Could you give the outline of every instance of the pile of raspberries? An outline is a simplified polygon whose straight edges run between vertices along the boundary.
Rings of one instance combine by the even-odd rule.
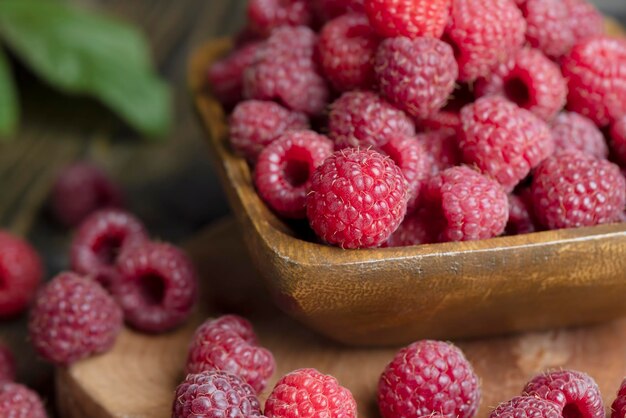
[[[485,239],[503,234],[518,234],[551,229],[580,227],[623,221],[626,202],[626,186],[622,170],[626,167],[626,39],[606,36],[602,15],[585,0],[249,0],[247,28],[237,37],[235,50],[208,69],[208,81],[213,94],[231,112],[229,121],[232,150],[249,161],[258,194],[275,213],[285,219],[305,218],[321,242],[345,248],[364,248]]]

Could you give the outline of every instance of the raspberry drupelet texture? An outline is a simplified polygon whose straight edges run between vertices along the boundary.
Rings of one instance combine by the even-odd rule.
[[[379,380],[378,389],[378,405],[383,418],[410,417],[420,417],[438,413],[447,417],[470,418],[474,416],[480,403],[480,392],[479,381],[470,364],[460,349],[451,344],[441,341],[423,340],[414,343],[400,350],[386,367]]]
[[[380,97],[376,93],[363,91],[352,91],[344,94],[331,105],[329,117],[329,136],[335,143],[337,150],[349,147],[372,147],[380,148],[393,137],[399,135],[405,135],[410,136],[415,134],[414,124],[406,114]]]
[[[616,399],[613,402],[611,406],[611,414],[610,418],[622,418],[626,416],[626,379],[624,379],[621,384],[617,393]]]
[[[291,418],[299,416],[315,416],[333,418],[357,418],[357,405],[350,391],[344,387],[332,376],[323,374],[313,368],[295,370],[282,377],[277,383],[268,398],[265,405],[265,415],[269,418]]]
[[[422,210],[418,209],[408,214],[398,228],[389,238],[383,247],[399,247],[426,244],[436,242],[435,232],[431,226],[430,220],[427,213]]]
[[[444,42],[434,38],[421,38],[411,39],[404,37],[397,37],[384,40],[379,46],[375,60],[375,69],[378,82],[382,93],[388,100],[415,117],[424,118],[435,113],[443,107],[453,90],[458,74],[458,69],[452,48]]]
[[[489,418],[563,418],[557,405],[551,401],[531,396],[519,396],[502,403],[490,413]]]
[[[126,322],[138,330],[146,332],[165,332],[183,323],[190,315],[197,299],[198,278],[192,262],[182,250],[170,244],[146,241],[140,245],[134,246],[121,254],[118,260],[119,277],[112,283],[111,291],[124,312]]]
[[[493,96],[480,98],[474,103],[465,107],[461,112],[462,128],[463,132],[459,139],[459,144],[463,157],[463,162],[476,167],[484,173],[494,178],[502,184],[508,193],[535,167],[543,160],[554,152],[554,143],[548,125],[536,116],[501,97]]]
[[[576,43],[588,38],[605,34],[605,25],[604,18],[592,3],[587,0],[563,0],[568,12],[569,25],[572,31]]]
[[[458,145],[458,138],[454,132],[446,129],[440,130],[432,131],[418,134],[417,139],[422,145],[426,153],[431,171],[431,176],[448,168],[461,164],[461,154]]]
[[[575,112],[561,112],[553,121],[551,125],[551,130],[555,145],[555,154],[572,151],[579,151],[584,152],[599,158],[607,158],[608,154],[608,148],[603,134],[591,120]]]
[[[14,381],[16,374],[16,370],[15,359],[9,347],[2,344],[0,344],[0,383]]]
[[[268,146],[260,153],[254,173],[254,182],[260,196],[275,212],[284,217],[291,218],[306,218],[306,197],[313,172],[328,157],[333,153],[333,142],[328,138],[313,131],[289,131]]]
[[[373,150],[365,150],[350,148],[333,153],[314,173],[311,182],[310,192],[307,196],[307,217],[314,232],[325,242],[347,249],[377,247],[384,243],[400,224],[406,213],[409,194],[407,182],[399,167],[388,157]]]
[[[613,125],[610,131],[611,143],[611,150],[615,158],[622,167],[626,167],[626,115],[617,120]]]
[[[0,416],[10,418],[46,418],[48,417],[43,404],[38,394],[25,386],[20,384],[4,382],[6,383],[0,383]]]
[[[256,33],[267,36],[276,28],[282,26],[306,26],[312,23],[313,19],[313,13],[309,0],[250,0],[248,3],[247,15],[250,26]]]
[[[509,194],[509,216],[505,231],[507,235],[513,235],[531,233],[538,230],[537,221],[534,212],[532,201],[532,195],[529,188],[525,188],[515,194]]]
[[[221,370],[237,375],[251,386],[258,394],[266,387],[267,381],[275,371],[275,361],[270,351],[258,345],[257,339],[251,324],[243,318],[235,315],[226,315],[216,319],[208,320],[197,329],[191,343],[188,354],[186,369],[187,373],[200,373],[206,370]]]
[[[527,23],[526,39],[531,46],[540,50],[549,57],[558,58],[567,53],[575,43],[575,37],[569,19],[569,9],[563,0],[527,0],[522,7],[522,10]]]
[[[66,272],[58,275],[40,292],[30,313],[29,328],[29,335],[34,347],[41,357],[57,365],[68,365],[90,356],[108,351],[113,345],[122,327],[122,312],[113,299],[98,283],[70,272]]]
[[[449,17],[451,0],[364,0],[364,7],[372,25],[379,34],[385,37],[393,37],[402,36],[410,38],[425,37],[441,38]]]
[[[578,152],[571,152],[554,156],[541,163],[534,172],[532,185],[533,205],[537,216],[542,225],[550,229],[566,228],[588,226],[619,221],[620,217],[626,206],[626,183],[618,166],[606,160],[596,158],[590,155]]]
[[[363,1],[361,0],[312,0],[313,9],[316,13],[320,21],[325,22],[341,15],[352,12],[364,12]]]

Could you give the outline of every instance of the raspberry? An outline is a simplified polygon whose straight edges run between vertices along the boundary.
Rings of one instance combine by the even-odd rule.
[[[500,65],[486,78],[477,81],[476,90],[478,96],[491,95],[498,95],[503,96],[515,103],[520,107],[528,110],[543,119],[548,121],[552,120],[561,109],[565,106],[567,94],[567,83],[562,75],[558,66],[539,51],[534,49],[524,48],[506,63]]]
[[[276,212],[280,215],[289,218],[306,218],[306,195],[309,187],[312,174],[323,161],[333,153],[333,142],[326,137],[311,131],[292,131],[284,134],[261,152],[254,173],[254,181],[259,194],[264,201]]]
[[[451,344],[439,341],[423,340],[414,343],[400,350],[386,367],[380,378],[378,386],[378,405],[383,418],[410,417],[421,417],[437,413],[447,417],[470,418],[474,416],[480,402],[480,392],[479,381],[470,364],[460,349]]]
[[[238,104],[234,109],[230,117],[230,142],[236,152],[242,155],[250,162],[256,162],[259,153],[269,144],[287,131],[308,128],[308,119],[304,114],[288,110],[276,103],[263,101],[249,100]]]
[[[599,158],[607,158],[608,154],[608,148],[602,133],[591,120],[583,116],[573,112],[561,112],[552,123],[551,130],[555,145],[555,153],[559,153],[571,151],[579,151],[584,152]]]
[[[96,210],[108,207],[121,207],[123,199],[121,191],[107,176],[104,172],[94,165],[87,162],[79,162],[66,167],[58,176],[52,188],[51,201],[51,208],[56,219],[62,224],[69,227],[77,225],[90,214]]]
[[[106,289],[111,283],[118,275],[116,264],[121,251],[148,239],[147,233],[142,223],[131,214],[121,210],[113,209],[106,209],[94,213],[82,222],[72,241],[70,253],[72,270],[82,275],[92,277],[99,281]]]
[[[197,296],[198,279],[193,265],[187,256],[179,249],[169,244],[146,241],[121,253],[118,262],[119,278],[112,283],[111,290],[117,301],[123,309],[126,321],[138,330],[148,332],[163,332],[178,326],[188,318],[195,304]]]
[[[568,80],[568,108],[589,118],[602,127],[610,124],[620,117],[626,114],[626,40],[606,37],[594,37],[576,44],[568,55],[562,59],[562,73]]]
[[[11,351],[7,346],[0,344],[0,385],[4,382],[9,382],[15,380],[16,370],[15,359]]]
[[[38,254],[32,246],[22,239],[0,230],[0,283],[2,290],[0,294],[0,318],[5,318],[22,312],[32,300],[43,275],[43,269],[42,262]]]
[[[258,398],[253,388],[237,376],[226,372],[213,370],[195,374],[189,374],[181,384],[177,387],[172,408],[172,418],[213,418],[238,417],[263,418]]]
[[[429,160],[429,165],[431,168],[431,176],[446,169],[460,164],[461,160],[461,156],[456,135],[445,129],[441,130],[428,132],[417,135],[417,139],[423,146]]]
[[[530,189],[526,188],[516,194],[509,194],[509,215],[507,224],[505,230],[507,235],[513,235],[531,233],[537,231],[537,223],[532,203],[532,196]]]
[[[586,0],[563,0],[568,12],[568,21],[576,43],[588,38],[605,34],[604,19],[601,13],[597,10],[593,4]]]
[[[415,134],[414,124],[406,114],[372,92],[365,92],[356,91],[345,93],[331,105],[329,117],[329,136],[334,140],[337,150],[349,147],[381,147],[394,136],[401,135],[406,135],[410,136]]]
[[[447,130],[453,132],[458,132],[461,130],[460,111],[463,107],[475,101],[474,86],[463,83],[455,86],[455,89],[442,109],[428,117],[416,120],[416,126],[427,131]]]
[[[569,22],[569,12],[568,8],[563,0],[527,0],[522,8],[527,24],[526,38],[530,45],[540,50],[549,57],[557,58],[567,53],[575,43],[575,37]]]
[[[517,52],[523,46],[526,23],[520,11],[511,0],[452,0],[451,19],[448,25],[444,39],[453,46],[459,69],[459,80],[470,82],[480,77],[487,76],[496,65],[505,62]]]
[[[312,0],[313,8],[321,20],[321,21],[325,22],[341,15],[352,12],[364,12],[364,9],[362,0]]]
[[[542,225],[550,229],[590,226],[618,221],[626,205],[626,182],[617,166],[607,161],[579,152],[572,152],[551,157],[540,164],[535,171],[532,184],[533,204],[537,216]]]
[[[453,91],[458,72],[452,48],[442,41],[432,38],[418,38],[413,40],[403,37],[398,37],[384,40],[380,45],[375,60],[375,69],[381,92],[393,103],[415,117],[424,118],[435,113],[444,106],[449,96]]]
[[[25,386],[15,383],[6,383],[0,383],[0,416],[10,418],[47,418],[48,416],[39,395]]]
[[[235,374],[251,385],[258,394],[266,387],[267,380],[273,373],[275,369],[274,359],[270,351],[258,345],[256,336],[250,323],[245,319],[235,315],[226,315],[217,319],[205,321],[196,331],[189,349],[186,369],[187,373],[200,373],[206,370],[220,370]]]
[[[442,35],[449,17],[450,0],[363,0],[366,12],[374,29],[384,37],[404,36],[412,39],[426,36],[438,38]]]
[[[626,414],[626,378],[622,382],[618,391],[617,396],[611,406],[611,418],[623,418]]]
[[[523,179],[529,174],[530,170],[551,154],[554,149],[554,145],[549,128],[546,123],[528,111],[519,107],[503,98],[495,96],[481,98],[474,103],[465,107],[461,113],[462,127],[463,131],[459,141],[459,145],[463,156],[463,161],[467,164],[475,166],[484,173],[490,175],[502,184],[506,191],[510,191]]]
[[[309,416],[335,418],[355,418],[357,414],[357,405],[350,391],[346,388],[341,386],[335,378],[321,373],[314,369],[299,369],[289,373],[279,380],[266,401],[265,408],[265,413],[268,418],[289,418],[303,416]]]
[[[555,403],[542,399],[530,396],[519,396],[501,404],[490,413],[489,418],[564,418],[561,414],[558,407]]]
[[[430,224],[430,220],[427,213],[419,209],[407,215],[396,231],[392,234],[383,246],[386,247],[396,247],[411,246],[432,243],[437,241],[433,229]]]
[[[346,14],[328,22],[321,30],[318,43],[319,57],[324,74],[338,91],[348,91],[360,88],[369,88],[375,83],[374,64],[374,59],[377,48],[380,41],[370,26],[366,16],[359,14]]]
[[[613,125],[610,132],[611,140],[611,148],[614,155],[621,166],[626,166],[626,115],[616,121]]]
[[[113,345],[122,326],[122,312],[113,299],[97,282],[89,280],[74,273],[66,272],[58,275],[40,292],[30,313],[29,334],[36,351],[46,360],[59,365],[68,365],[90,356],[108,351]]]
[[[594,380],[588,375],[581,372],[569,370],[559,370],[536,376],[527,384],[523,390],[524,394],[554,402],[557,406],[560,413],[563,418],[604,418],[604,408],[600,392],[598,387]]]
[[[384,243],[400,224],[406,212],[409,195],[407,182],[401,171],[391,159],[375,151],[349,148],[335,153],[330,157],[313,173],[310,191],[307,197],[307,217],[312,228],[319,237],[328,243],[345,248],[359,248],[376,247]]]
[[[248,2],[247,15],[251,28],[256,32],[262,35],[270,35],[273,29],[283,25],[292,26],[308,25],[312,22],[313,16],[312,11],[308,0],[251,0]]]

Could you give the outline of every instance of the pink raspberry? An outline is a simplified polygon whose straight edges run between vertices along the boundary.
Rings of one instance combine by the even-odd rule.
[[[329,136],[334,140],[337,150],[349,147],[371,147],[380,148],[394,136],[403,135],[411,136],[415,134],[415,127],[410,118],[402,111],[390,104],[373,92],[356,91],[345,93],[331,105],[329,117]]]
[[[313,174],[310,191],[307,197],[307,217],[312,228],[319,237],[327,243],[345,248],[361,248],[376,247],[384,243],[400,224],[406,212],[409,195],[407,182],[399,167],[389,158],[375,151],[349,148],[335,153],[324,162]]]
[[[454,89],[454,85],[458,75],[458,70],[452,48],[444,42],[433,38],[417,38],[412,40],[404,37],[385,39],[380,45],[375,60],[375,69],[381,92],[388,99],[414,117],[424,118],[435,113],[444,106],[448,98]]]
[[[509,216],[505,231],[507,235],[525,234],[534,232],[538,230],[536,216],[535,218],[532,200],[532,196],[530,189],[526,188],[515,194],[509,194]]]
[[[411,246],[431,243],[436,242],[436,231],[433,231],[428,213],[422,210],[418,209],[407,215],[396,231],[392,234],[382,247],[396,247]]]
[[[615,157],[618,162],[622,167],[626,166],[626,115],[617,120],[613,125],[610,131],[611,141],[611,149]]]
[[[6,383],[0,383],[0,416],[10,418],[46,418],[48,417],[43,404],[38,394],[25,386],[15,383]]]
[[[184,322],[190,315],[197,299],[198,280],[193,264],[186,254],[176,247],[169,244],[146,241],[140,245],[135,246],[121,253],[117,263],[120,277],[112,283],[111,290],[117,301],[124,311],[126,322],[141,331],[150,332],[162,332],[170,330]]]
[[[549,57],[556,58],[560,57],[568,52],[576,41],[571,27],[569,21],[569,12],[568,8],[563,0],[527,0],[522,7],[527,24],[526,38],[530,45],[540,50]]]
[[[569,25],[572,31],[576,43],[585,39],[596,36],[605,35],[605,30],[604,17],[595,7],[592,3],[587,0],[563,0],[568,12],[568,17]]]
[[[449,343],[439,341],[423,340],[414,343],[400,350],[386,367],[379,380],[378,389],[378,405],[383,418],[416,417],[428,416],[434,413],[447,417],[470,418],[474,416],[480,403],[480,392],[479,381],[472,367],[460,349]]]
[[[307,129],[309,125],[307,117],[301,113],[288,110],[276,103],[265,101],[250,100],[239,103],[234,109],[230,117],[230,142],[235,151],[243,156],[250,162],[255,163],[259,153],[273,141],[289,130]]]
[[[582,115],[572,112],[561,112],[554,120],[551,126],[551,130],[555,145],[555,154],[572,151],[579,151],[584,152],[599,158],[607,158],[608,154],[608,148],[602,133],[592,121]]]
[[[626,205],[626,182],[618,167],[606,160],[596,158],[590,155],[577,152],[572,152],[554,156],[541,163],[534,172],[532,185],[533,203],[536,215],[543,226],[553,229],[589,226],[618,221]]]
[[[501,403],[498,407],[493,410],[488,418],[564,418],[556,404],[546,400],[531,396],[518,396],[506,402]]]
[[[0,344],[0,384],[7,382],[14,381],[16,374],[16,368],[15,359],[9,347],[4,345]]]
[[[361,0],[312,0],[313,8],[322,22],[325,22],[339,16],[352,12],[364,12],[363,1]]]
[[[328,157],[333,153],[333,142],[324,136],[311,131],[292,131],[284,134],[264,149],[259,156],[254,173],[254,181],[258,192],[261,197],[275,212],[284,217],[291,218],[306,218],[306,197],[311,181],[311,177],[316,168]]]
[[[323,374],[316,370],[310,368],[296,370],[284,376],[279,380],[266,401],[265,408],[265,413],[268,418],[290,418],[302,416],[309,416],[335,418],[357,418],[357,405],[350,391],[344,387],[332,376]]]
[[[421,143],[427,155],[431,169],[431,176],[448,168],[461,164],[461,155],[458,144],[458,140],[456,134],[444,129],[418,134],[417,137],[418,141]]]
[[[554,152],[554,143],[549,128],[546,123],[530,112],[521,108],[501,97],[494,96],[479,99],[474,103],[465,107],[461,113],[462,127],[463,131],[459,143],[464,162],[475,167],[500,182],[509,193],[535,166]]]
[[[366,12],[374,29],[384,37],[392,37],[403,36],[413,39],[419,37],[433,37],[440,38],[445,28],[449,17],[451,0],[363,0]]]
[[[626,40],[606,37],[594,37],[583,41],[575,45],[570,52],[562,61],[562,71],[568,82],[568,108],[589,118],[602,127],[610,124],[620,117],[626,114]]]
[[[262,35],[270,35],[271,31],[280,26],[298,26],[302,25],[306,26],[312,24],[313,16],[309,0],[249,0],[248,4],[247,13],[250,26],[256,32]]]
[[[451,19],[446,30],[445,40],[451,44],[454,49],[459,69],[459,80],[469,82],[488,75],[495,66],[506,61],[515,54],[523,46],[526,23],[520,11],[511,0],[452,0]]]
[[[613,402],[611,406],[611,418],[623,418],[626,414],[626,379],[624,379],[621,384],[617,393],[616,399]]]
[[[46,360],[59,365],[68,365],[85,358],[108,351],[113,345],[122,327],[122,312],[113,299],[97,282],[89,280],[74,273],[66,272],[60,274],[47,284],[39,294],[30,314],[29,327],[30,338],[37,352]]]

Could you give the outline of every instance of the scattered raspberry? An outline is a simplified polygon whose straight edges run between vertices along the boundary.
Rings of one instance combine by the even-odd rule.
[[[311,131],[292,131],[284,134],[264,149],[259,156],[254,173],[254,181],[258,192],[262,199],[275,211],[280,215],[289,218],[306,218],[306,197],[312,174],[323,161],[333,153],[333,142],[326,137]]]
[[[611,406],[611,418],[623,418],[626,414],[626,378],[621,384],[617,394],[617,396]]]
[[[16,370],[15,359],[11,351],[7,346],[0,344],[0,383],[14,381],[16,374]]]
[[[383,247],[396,247],[411,246],[431,243],[436,242],[436,231],[433,231],[430,219],[428,219],[428,214],[419,209],[406,216],[398,228],[389,238]]]
[[[511,191],[517,184],[529,174],[530,170],[551,154],[554,149],[554,145],[549,128],[546,123],[528,111],[519,107],[503,98],[495,96],[481,98],[474,103],[465,107],[461,113],[462,126],[463,130],[459,143],[460,148],[463,155],[463,161],[467,164],[475,166],[483,172],[499,181],[507,191]]]
[[[509,418],[513,417],[518,418],[564,418],[556,404],[547,400],[529,396],[518,396],[506,402],[502,403],[494,410],[490,413],[489,418]]]
[[[610,132],[611,140],[611,149],[616,159],[621,166],[626,166],[626,115],[617,120],[613,125]]]
[[[268,418],[289,418],[301,416],[310,416],[334,418],[355,418],[357,414],[357,405],[350,391],[346,388],[341,386],[335,378],[329,375],[325,375],[314,369],[309,368],[296,370],[284,376],[279,380],[266,401],[265,408],[265,413]]]
[[[556,58],[560,57],[568,52],[576,41],[569,20],[569,10],[563,0],[527,0],[522,7],[527,24],[526,38],[530,45],[540,50],[549,57]]]
[[[10,418],[47,418],[47,414],[39,395],[25,386],[15,383],[6,383],[0,383],[0,416]]]
[[[441,38],[449,17],[451,0],[363,0],[366,12],[374,29],[384,37],[392,37],[403,36],[413,39],[419,37],[430,37]]]
[[[42,279],[43,273],[43,268],[41,260],[38,254],[32,246],[22,239],[0,230],[0,282],[2,290],[0,294],[0,318],[5,318],[22,312],[34,297],[36,290]]]
[[[416,135],[418,140],[422,144],[427,154],[429,161],[429,165],[431,168],[431,176],[448,168],[461,164],[461,154],[458,145],[458,140],[456,134],[444,129],[445,130],[432,131]]]
[[[331,105],[329,120],[329,136],[334,140],[337,150],[349,147],[372,147],[380,148],[393,137],[399,135],[406,135],[410,136],[415,134],[415,127],[410,118],[402,111],[390,104],[373,92],[365,92],[356,91],[345,93]]]
[[[605,29],[604,18],[592,3],[587,0],[563,0],[568,12],[568,17],[569,25],[573,33],[575,43],[591,37],[605,35]]]
[[[525,188],[516,194],[509,194],[509,216],[505,231],[507,235],[513,235],[531,233],[538,230],[536,216],[535,218],[532,202],[532,195],[529,188]]]
[[[220,370],[235,374],[251,385],[254,390],[259,394],[266,386],[268,378],[272,375],[275,369],[274,359],[270,351],[258,345],[257,339],[251,324],[243,318],[233,315],[226,315],[217,319],[207,320],[196,331],[189,349],[186,369],[187,373],[200,373],[207,370]]]
[[[193,265],[187,256],[178,248],[168,244],[147,241],[142,244],[131,248],[121,254],[118,260],[119,279],[113,282],[111,289],[113,294],[123,310],[127,322],[138,330],[148,332],[163,332],[178,326],[188,318],[195,304],[197,296],[198,279]]]
[[[476,413],[480,400],[479,381],[470,364],[460,349],[451,344],[439,341],[423,340],[414,343],[400,350],[381,375],[378,386],[378,405],[383,418],[410,417],[420,417],[438,413],[448,417],[471,418]]]
[[[584,152],[599,158],[607,158],[608,154],[608,148],[602,133],[591,120],[583,116],[573,112],[561,112],[552,123],[551,130],[555,145],[555,153],[559,153],[573,151],[579,151]]]
[[[58,275],[40,292],[30,313],[29,330],[30,338],[36,350],[44,359],[59,365],[68,365],[90,356],[108,351],[113,345],[122,326],[122,312],[113,299],[97,282],[89,280],[74,273],[66,272]]]
[[[341,15],[352,12],[364,12],[364,9],[362,0],[312,0],[313,8],[322,22],[325,22]]]
[[[292,26],[309,25],[313,19],[313,14],[308,0],[249,0],[247,12],[249,23],[252,29],[256,32],[262,35],[270,35],[273,29],[283,25]]]
[[[375,69],[381,92],[393,103],[415,117],[424,118],[435,113],[444,106],[448,98],[454,89],[454,85],[458,75],[458,70],[452,48],[444,42],[433,38],[419,38],[411,40],[403,37],[398,37],[384,40],[380,45],[375,60]]]
[[[590,226],[618,221],[626,205],[626,182],[617,166],[607,161],[582,153],[574,152],[559,155],[549,158],[540,164],[535,170],[532,184],[533,204],[540,223],[550,229]]]

